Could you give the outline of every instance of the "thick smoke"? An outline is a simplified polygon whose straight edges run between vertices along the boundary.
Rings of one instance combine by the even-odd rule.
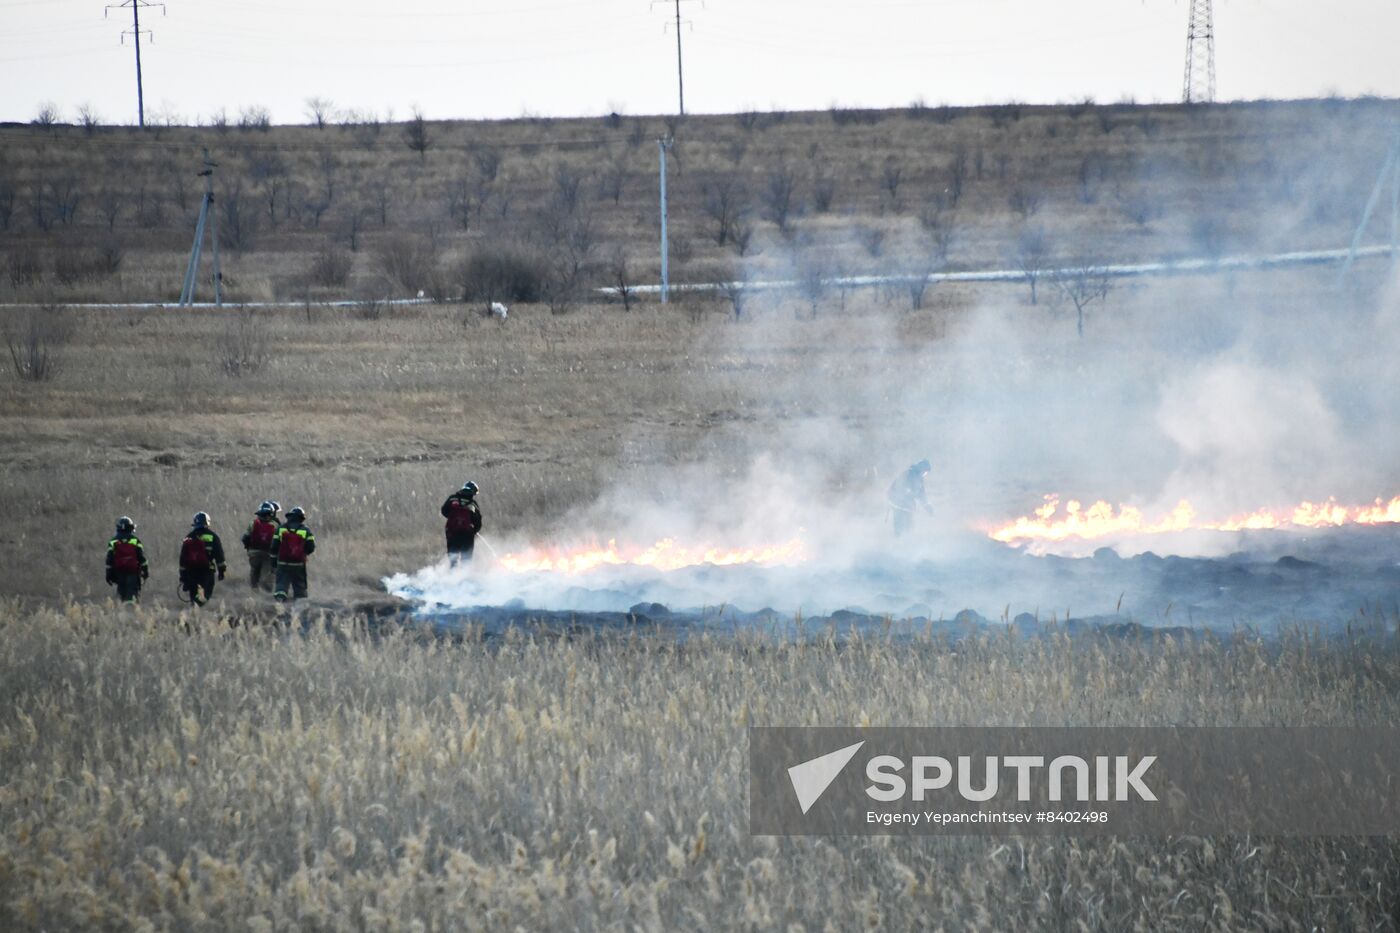
[[[825,611],[850,606],[897,613],[920,605],[937,614],[973,605],[993,615],[1011,598],[1035,599],[1006,574],[986,528],[1031,511],[1045,494],[1135,506],[1151,517],[1168,513],[1182,498],[1212,519],[1333,496],[1350,504],[1400,494],[1400,441],[1393,427],[1400,375],[1400,279],[1391,272],[1381,288],[1376,263],[1357,267],[1343,289],[1333,267],[1118,281],[1108,299],[1092,306],[1082,338],[1062,303],[1029,304],[1023,286],[984,288],[975,306],[911,311],[905,302],[855,295],[843,312],[827,294],[810,320],[807,298],[767,299],[744,321],[706,332],[700,352],[718,361],[703,384],[690,387],[699,406],[724,398],[729,410],[681,464],[658,471],[619,471],[615,484],[563,520],[551,544],[564,547],[609,539],[644,546],[661,539],[738,548],[803,538],[807,560],[792,568],[663,574],[629,568],[585,576],[517,575],[491,570],[489,560],[467,571],[432,568],[390,586],[450,605],[497,605],[516,598],[535,608],[622,608],[645,599],[693,607],[731,601],[750,609]],[[905,540],[892,538],[884,490],[899,471],[925,456],[934,464],[926,485],[933,510]],[[1206,533],[1169,538],[1174,554],[1224,555],[1241,548],[1240,535]],[[1164,542],[1112,542],[1125,557]],[[494,548],[513,551],[531,542],[502,540]],[[763,248],[770,278],[776,241]],[[940,340],[931,338],[931,315],[942,320]],[[1086,554],[1103,541],[1066,550]]]

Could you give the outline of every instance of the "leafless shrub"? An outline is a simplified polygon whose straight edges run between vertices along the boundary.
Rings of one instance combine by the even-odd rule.
[[[731,241],[739,258],[747,255],[751,247],[755,229],[754,224],[745,218],[737,223],[731,232]]]
[[[831,264],[830,257],[818,251],[806,250],[798,259],[796,267],[796,286],[798,293],[809,303],[811,318],[816,318],[820,304],[828,292]]]
[[[877,258],[883,254],[886,240],[888,235],[886,230],[879,227],[864,226],[857,228],[856,236],[870,257]]]
[[[7,260],[9,280],[12,287],[17,289],[42,283],[44,272],[42,258],[38,252],[31,247],[15,247],[7,252]]]
[[[348,282],[353,265],[353,258],[351,253],[328,242],[324,244],[312,258],[308,274],[312,283],[323,288],[342,287]]]
[[[1082,157],[1079,166],[1077,176],[1079,200],[1086,205],[1095,203],[1098,198],[1098,191],[1107,174],[1107,165],[1104,156],[1098,152],[1091,152]]]
[[[375,265],[386,280],[399,290],[414,294],[425,286],[436,263],[436,252],[427,238],[404,234],[390,238],[380,244],[375,252]]]
[[[1029,182],[1023,181],[1015,183],[1008,197],[1008,207],[1024,221],[1038,213],[1045,202],[1043,193]]]
[[[216,130],[221,135],[226,133],[229,125],[229,120],[226,109],[221,107],[210,115],[209,122],[209,126]]]
[[[110,278],[119,270],[124,255],[122,250],[114,243],[108,243],[101,247],[95,248],[61,249],[54,254],[53,265],[53,279],[63,285],[68,286]]]
[[[611,200],[615,207],[619,203],[630,173],[625,159],[621,153],[615,153],[609,160],[600,174],[598,182],[598,194],[600,198]]]
[[[1224,218],[1217,215],[1208,214],[1195,216],[1191,223],[1191,238],[1198,252],[1203,256],[1210,258],[1218,258],[1224,253],[1228,234],[1228,226]]]
[[[1135,191],[1120,197],[1119,204],[1120,211],[1124,216],[1140,226],[1145,226],[1160,215],[1160,207],[1156,200],[1143,191]]]
[[[108,186],[103,186],[97,193],[95,200],[99,213],[106,222],[109,232],[113,231],[126,199],[125,194],[119,190]]]
[[[265,368],[270,359],[270,343],[261,319],[255,316],[251,310],[241,309],[234,320],[229,323],[218,346],[217,362],[226,375],[235,378],[256,374]]]
[[[387,301],[373,296],[356,301],[353,305],[354,315],[361,320],[372,321],[380,320],[388,307]]]
[[[80,124],[88,135],[92,135],[101,124],[101,117],[91,103],[84,103],[78,110]]]
[[[216,201],[216,209],[218,213],[219,233],[221,243],[238,252],[244,252],[253,248],[258,229],[258,215],[252,208],[251,201],[243,192],[241,182],[228,189]]]
[[[253,105],[240,110],[238,121],[238,128],[245,130],[257,130],[263,132],[269,131],[271,127],[271,114],[267,108],[259,105]]]
[[[482,302],[487,308],[493,300],[505,303],[533,303],[541,301],[545,296],[551,271],[544,259],[532,251],[512,246],[488,246],[473,251],[458,265],[457,278],[462,300]]]
[[[736,116],[736,121],[741,129],[745,130],[746,132],[751,131],[759,124],[760,118],[758,111],[752,109],[739,112]]]
[[[812,183],[812,201],[814,211],[818,213],[828,213],[832,209],[837,187],[837,183],[834,177],[824,174],[816,176]]]
[[[9,323],[5,331],[6,344],[16,379],[27,382],[45,382],[53,379],[62,371],[62,350],[70,335],[70,330],[64,309],[57,305],[27,310]]]

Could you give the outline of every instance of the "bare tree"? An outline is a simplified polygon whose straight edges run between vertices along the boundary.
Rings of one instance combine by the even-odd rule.
[[[721,284],[721,291],[730,303],[736,321],[742,319],[752,293],[747,284],[737,277],[731,275],[728,280]]]
[[[40,104],[31,123],[34,125],[46,128],[50,128],[61,122],[61,114],[57,105],[52,102],[45,102]]]
[[[80,189],[77,176],[70,174],[46,181],[45,189],[47,200],[57,220],[64,226],[71,226],[76,220],[78,210],[84,197]]]
[[[714,181],[705,183],[702,187],[702,206],[705,213],[714,223],[714,238],[717,245],[723,246],[733,238],[737,227],[746,211],[746,193],[741,183],[733,176],[727,174]]]
[[[611,255],[608,266],[608,274],[616,294],[622,301],[625,312],[630,310],[631,304],[635,299],[636,286],[629,265],[627,255],[620,246]]]
[[[1074,305],[1077,316],[1077,333],[1083,338],[1085,308],[1093,302],[1105,300],[1113,288],[1113,279],[1105,268],[1080,260],[1055,271],[1050,280],[1060,298]]]
[[[243,252],[252,248],[257,229],[257,218],[255,212],[249,209],[248,199],[243,194],[241,182],[230,189],[226,189],[216,203],[220,210],[219,227],[220,240],[234,251]]]
[[[881,181],[882,188],[889,194],[892,203],[898,203],[898,191],[903,179],[903,168],[892,156],[885,160],[882,168]]]
[[[16,196],[16,191],[14,186],[8,179],[0,178],[0,230],[9,231],[13,215]]]
[[[769,172],[766,186],[763,192],[763,200],[767,218],[775,224],[780,231],[787,232],[795,188],[795,176],[791,168],[784,163],[780,164]]]
[[[369,190],[374,208],[381,228],[387,227],[387,215],[392,193],[391,181],[388,175],[378,175],[369,182]]]
[[[305,112],[317,129],[323,129],[332,116],[334,108],[333,102],[328,98],[317,96],[307,98],[305,105]]]
[[[863,226],[856,229],[857,237],[871,258],[877,258],[881,256],[884,250],[884,245],[887,238],[887,231],[879,227]]]
[[[96,202],[99,212],[107,223],[109,232],[113,231],[125,200],[125,195],[117,189],[104,185],[97,193]]]
[[[796,271],[797,291],[808,301],[812,319],[816,318],[820,302],[827,294],[830,264],[828,258],[819,252],[808,250],[799,259]]]
[[[812,182],[812,197],[813,209],[818,213],[827,213],[831,211],[836,193],[837,183],[833,176],[825,174],[819,174]]]
[[[1050,266],[1050,246],[1048,237],[1043,228],[1037,226],[1024,229],[1019,236],[1016,243],[1014,259],[1030,289],[1032,305],[1038,304],[1037,286],[1040,279]]]
[[[962,196],[968,173],[969,158],[966,147],[959,145],[954,151],[948,167],[946,176],[947,182],[945,190],[947,200],[949,207],[956,207]]]
[[[599,177],[598,193],[600,198],[609,198],[615,206],[620,203],[620,199],[625,187],[629,172],[626,161],[621,152],[617,152],[609,159]]]
[[[404,127],[404,136],[405,142],[409,149],[419,154],[421,161],[426,162],[426,153],[430,146],[430,135],[427,122],[421,110],[414,108],[412,117]]]

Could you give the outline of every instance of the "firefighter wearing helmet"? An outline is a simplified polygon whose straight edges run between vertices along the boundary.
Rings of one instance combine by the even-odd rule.
[[[278,528],[274,536],[271,552],[276,581],[274,596],[278,600],[307,598],[307,559],[314,553],[316,546],[314,535],[305,523],[306,515],[302,508],[294,507],[287,514],[285,524]]]
[[[208,513],[201,511],[193,517],[190,529],[182,542],[179,559],[181,590],[188,595],[189,601],[196,605],[204,605],[213,594],[216,580],[224,580],[227,568],[224,550],[219,536],[214,532],[211,519]]]
[[[443,504],[440,511],[445,520],[445,530],[447,553],[450,564],[454,566],[463,561],[471,561],[473,553],[475,539],[482,527],[482,514],[476,499],[478,488],[474,482],[468,481],[458,490],[450,495]]]
[[[136,525],[128,516],[122,516],[117,520],[114,536],[108,542],[106,558],[106,584],[116,586],[119,599],[127,604],[137,602],[144,580],[149,578],[149,567],[142,543],[136,535]]]
[[[274,575],[272,553],[273,541],[281,523],[277,517],[276,503],[267,499],[261,503],[241,540],[248,557],[250,569],[250,586],[255,589],[261,588],[266,591],[272,591]]]

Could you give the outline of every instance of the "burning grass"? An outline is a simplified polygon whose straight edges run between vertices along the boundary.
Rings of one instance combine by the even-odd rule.
[[[1224,838],[979,840],[773,839],[747,836],[745,726],[752,724],[1389,724],[1400,714],[1400,655],[1386,643],[1025,641],[1008,634],[949,646],[936,641],[772,642],[695,638],[683,646],[645,637],[438,642],[403,632],[374,639],[348,622],[304,636],[149,610],[133,614],[90,605],[23,613],[11,602],[0,611],[0,926],[11,929],[221,925],[236,917],[254,928],[584,928],[947,926],[961,928],[1390,928],[1400,899],[1400,850],[1391,839]]]

